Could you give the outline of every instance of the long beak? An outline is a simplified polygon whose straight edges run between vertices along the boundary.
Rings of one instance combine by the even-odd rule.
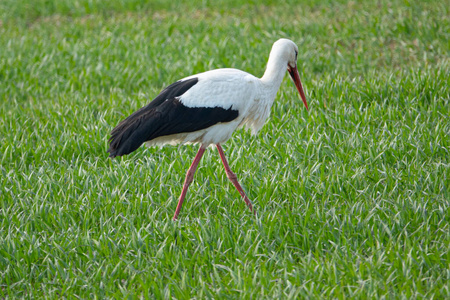
[[[297,66],[293,67],[292,68],[289,64],[288,67],[288,71],[295,84],[296,87],[299,92],[305,106],[308,111],[308,106],[305,95],[303,89],[300,79],[299,74],[297,68]]]

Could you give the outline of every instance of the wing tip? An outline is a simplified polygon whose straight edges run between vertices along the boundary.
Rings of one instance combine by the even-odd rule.
[[[107,151],[108,154],[109,152],[108,158],[111,158],[112,159],[116,157],[117,155],[116,156],[116,151],[111,149],[110,147]]]
[[[198,82],[198,77],[193,77],[180,80],[172,84],[166,88],[151,102],[147,106],[143,107],[120,122],[111,132],[108,141],[110,145],[108,152],[110,158],[126,155],[134,151],[141,146],[144,142],[157,136],[152,136],[156,131],[161,130],[156,123],[160,120],[162,115],[160,111],[156,109],[168,99],[175,99],[182,95]]]

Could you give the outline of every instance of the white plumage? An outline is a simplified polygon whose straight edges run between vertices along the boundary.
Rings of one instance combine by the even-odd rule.
[[[220,108],[237,110],[239,114],[238,118],[230,122],[221,122],[204,129],[192,132],[182,133],[159,137],[153,140],[146,142],[147,146],[170,144],[173,145],[191,143],[199,143],[207,145],[223,143],[229,139],[234,131],[244,120],[253,117],[247,113],[253,105],[255,97],[259,90],[257,86],[259,84],[259,79],[245,72],[235,69],[218,69],[186,77],[180,81],[184,81],[196,77],[199,82],[191,88],[185,93],[177,98],[183,105],[189,108],[211,108],[220,107]]]

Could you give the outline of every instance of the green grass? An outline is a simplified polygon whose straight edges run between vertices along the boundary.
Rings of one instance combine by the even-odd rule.
[[[338,298],[441,299],[450,297],[450,117],[449,6],[445,1],[254,1],[242,6],[239,1],[204,1],[198,8],[186,1],[175,4],[166,1],[4,0],[0,7],[0,298],[234,298],[254,299],[275,298]],[[197,146],[142,148],[129,156],[112,161],[106,158],[108,133],[122,118],[149,102],[165,85],[190,74],[220,67],[237,67],[261,77],[272,43],[280,37],[292,38],[300,46],[299,67],[311,111],[307,112],[288,77],[284,80],[267,123],[256,138],[240,130],[224,146],[232,167],[255,205],[257,216],[250,214],[235,188],[228,182],[215,149],[207,150],[192,184],[178,222],[171,222],[185,173],[197,150]]]

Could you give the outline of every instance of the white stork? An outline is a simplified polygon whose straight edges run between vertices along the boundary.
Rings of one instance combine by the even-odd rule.
[[[200,148],[186,175],[185,181],[173,219],[176,220],[181,209],[188,188],[193,179],[194,174],[204,152],[209,145],[216,145],[226,171],[227,176],[237,189],[251,211],[253,211],[252,204],[237,180],[237,176],[232,172],[225,157],[221,144],[227,141],[235,130],[245,125],[254,135],[260,130],[270,113],[271,107],[287,69],[293,80],[306,108],[308,108],[297,68],[298,46],[289,39],[279,39],[273,45],[264,75],[260,79],[248,73],[235,69],[218,69],[190,76],[173,83],[162,91],[154,100],[119,123],[111,132],[109,153],[111,158],[128,154],[136,150],[145,142],[148,146],[170,144],[201,143]]]

